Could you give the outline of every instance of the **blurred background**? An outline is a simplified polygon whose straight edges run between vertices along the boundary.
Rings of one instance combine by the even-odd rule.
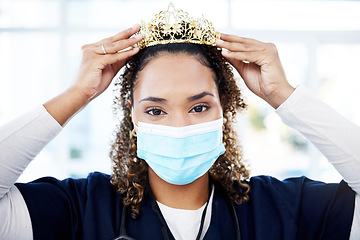
[[[286,1],[258,0],[206,0],[202,1],[174,0],[175,7],[188,11],[194,18],[203,15],[213,23],[218,31],[234,34],[276,44],[288,78],[293,86],[302,84],[342,114],[356,123],[360,125],[360,96],[359,92],[360,82],[360,1],[290,0]],[[158,12],[167,8],[169,1],[101,0],[0,0],[0,124],[3,124],[41,104],[60,93],[70,85],[79,65],[81,46],[111,36],[143,19],[149,21]],[[245,157],[252,175],[267,174],[282,179],[288,177],[305,175],[311,178],[329,182],[337,182],[342,178],[318,151],[297,132],[284,125],[271,107],[248,91],[239,77],[239,83],[249,106],[246,112],[240,115],[237,124],[239,135],[243,144]],[[70,121],[64,129],[35,159],[19,180],[25,182],[43,176],[49,175],[62,179],[68,177],[83,177],[93,170],[111,173],[111,162],[108,155],[112,138],[112,133],[119,121],[112,113],[113,85],[106,92]]]

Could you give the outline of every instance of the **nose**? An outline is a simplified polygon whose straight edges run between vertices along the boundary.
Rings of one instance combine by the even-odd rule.
[[[188,114],[175,114],[177,115],[173,115],[173,118],[172,116],[170,126],[177,127],[182,127],[187,126],[192,124],[191,120]]]

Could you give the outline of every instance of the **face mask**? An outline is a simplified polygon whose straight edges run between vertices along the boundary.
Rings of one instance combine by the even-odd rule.
[[[202,176],[208,171],[219,156],[226,151],[222,142],[222,132],[223,118],[214,121],[198,124],[182,127],[175,127],[152,124],[140,122],[137,128],[137,156],[145,160],[155,173],[161,178],[167,182],[178,185],[182,185],[190,183]]]

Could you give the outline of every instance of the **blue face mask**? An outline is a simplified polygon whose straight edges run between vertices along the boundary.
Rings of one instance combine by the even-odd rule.
[[[223,118],[214,121],[198,124],[182,127],[174,127],[145,123],[139,122],[137,129],[137,156],[145,160],[155,173],[164,180],[172,184],[180,185],[189,184],[205,174],[211,167],[218,157],[226,151],[222,142],[222,132]]]

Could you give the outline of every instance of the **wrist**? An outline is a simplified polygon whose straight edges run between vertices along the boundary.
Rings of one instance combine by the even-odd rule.
[[[71,99],[73,103],[74,103],[80,107],[83,107],[87,105],[92,99],[92,98],[96,93],[95,91],[91,92],[90,91],[86,91],[82,88],[78,86],[72,86],[66,90],[63,94],[66,98]]]
[[[52,99],[44,104],[44,106],[46,109],[61,126],[64,126],[73,116],[87,105],[90,101],[82,92],[74,88],[70,88],[63,93]]]
[[[290,95],[294,92],[295,88],[293,87],[289,84],[286,85],[288,86],[285,86],[276,91],[272,92],[269,96],[268,94],[266,101],[275,109],[276,109],[283,103],[287,100]]]

